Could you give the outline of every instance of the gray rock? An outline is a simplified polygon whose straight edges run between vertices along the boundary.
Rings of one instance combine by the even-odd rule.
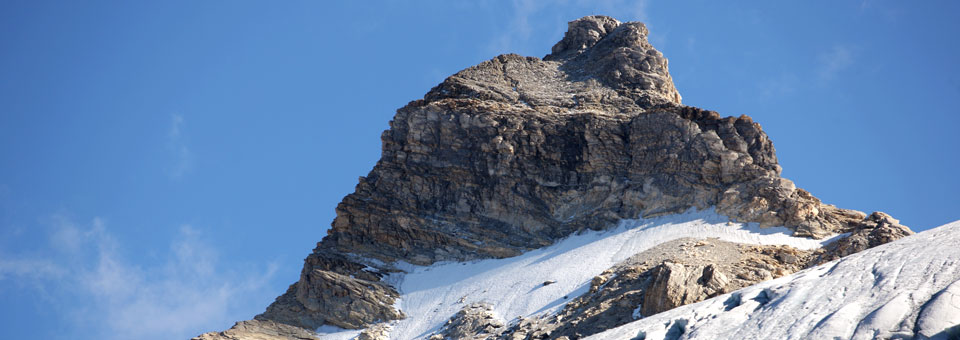
[[[313,340],[320,339],[314,332],[298,327],[272,321],[251,320],[238,322],[231,328],[222,332],[212,332],[206,333],[192,339],[193,340]]]
[[[492,307],[488,304],[477,303],[466,306],[449,320],[438,333],[430,336],[429,339],[462,339],[479,340],[496,338],[504,329],[505,325],[498,315],[494,313]]]
[[[292,285],[288,291],[267,308],[266,312],[256,317],[257,320],[271,320],[310,329],[315,329],[325,324],[333,325],[341,328],[356,329],[378,322],[405,318],[403,314],[392,307],[399,295],[394,288],[383,283],[360,279],[335,272],[313,268],[303,274],[298,284]]]
[[[573,339],[589,335],[630,322],[638,318],[655,314],[683,305],[697,302],[760,282],[792,273],[806,267],[812,257],[811,252],[799,250],[788,246],[761,246],[740,244],[712,239],[702,239],[683,238],[662,244],[635,255],[594,278],[588,292],[572,300],[555,316],[550,316],[536,322],[529,322],[527,328],[516,333],[547,333],[553,338],[564,336]]]
[[[817,250],[814,264],[819,264],[827,262],[880,245],[885,244],[909,235],[914,233],[908,228],[899,224],[899,221],[882,212],[875,212],[869,216],[865,217],[855,230],[853,230],[849,236],[830,243],[823,248]]]
[[[398,293],[381,278],[399,261],[425,266],[436,262],[508,257],[550,244],[573,233],[589,229],[600,230],[614,226],[618,221],[713,207],[733,220],[791,227],[795,235],[821,238],[834,233],[880,230],[863,236],[867,245],[903,234],[862,213],[827,205],[781,176],[773,144],[758,124],[746,116],[723,118],[716,112],[685,106],[669,75],[666,58],[647,42],[647,28],[642,23],[621,23],[609,17],[593,16],[571,21],[567,34],[544,59],[503,54],[450,76],[422,98],[400,108],[382,137],[382,158],[337,207],[331,230],[307,258],[299,281],[255,319],[314,329],[324,323],[352,329],[405,316],[392,307]],[[837,245],[835,254],[862,249],[861,241]]]
[[[386,323],[381,323],[369,327],[364,330],[355,338],[352,340],[388,340],[389,336],[390,326]]]

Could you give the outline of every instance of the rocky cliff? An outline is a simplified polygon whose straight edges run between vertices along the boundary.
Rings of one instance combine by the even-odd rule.
[[[787,252],[798,260],[791,262],[776,250],[736,251],[757,261],[783,263],[791,272],[819,259],[846,255],[911,233],[883,213],[868,214],[827,205],[781,176],[774,146],[759,124],[747,116],[725,117],[712,111],[683,105],[668,71],[667,59],[649,44],[647,28],[640,22],[621,23],[606,16],[590,16],[570,22],[565,36],[544,59],[505,54],[454,74],[423,96],[400,109],[382,136],[382,157],[374,168],[338,206],[331,230],[306,259],[300,279],[253,321],[241,325],[247,329],[263,326],[269,331],[250,330],[248,334],[276,333],[277,325],[313,330],[324,325],[356,329],[407,316],[394,307],[399,291],[384,278],[401,270],[398,264],[428,265],[438,262],[510,257],[547,245],[579,231],[607,229],[622,220],[657,216],[710,207],[734,221],[791,228],[795,236],[820,238],[839,233],[858,235],[837,242],[819,254]],[[621,267],[653,278],[646,292],[668,290],[671,280],[707,282],[694,296],[704,298],[760,280],[735,280],[744,269],[733,263],[698,263],[689,268],[670,258],[657,263]],[[694,301],[666,299],[643,313],[647,314]],[[603,297],[587,297],[563,311],[601,304]],[[722,266],[733,279],[702,279],[707,270],[720,271]],[[458,323],[485,330],[491,326],[462,320]],[[204,334],[206,338],[229,338],[225,332]],[[482,305],[470,310],[483,312]]]

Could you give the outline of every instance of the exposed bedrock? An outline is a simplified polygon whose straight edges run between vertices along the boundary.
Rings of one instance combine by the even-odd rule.
[[[783,245],[753,245],[728,242],[715,239],[700,239],[684,238],[664,243],[635,255],[594,278],[589,291],[571,301],[556,314],[518,324],[499,336],[499,339],[580,338],[604,331],[644,317],[703,300],[786,275],[906,236],[907,229],[885,215],[874,215],[878,221],[875,226],[863,228],[822,248],[806,251]],[[741,303],[735,294],[728,303],[732,309]]]
[[[666,58],[649,44],[643,23],[621,23],[609,17],[593,16],[571,21],[566,34],[543,59],[504,54],[450,76],[423,97],[399,109],[382,137],[382,156],[374,168],[338,206],[331,230],[307,259],[300,279],[258,318],[311,329],[323,324],[357,329],[376,322],[402,318],[404,313],[392,309],[398,292],[381,278],[399,261],[424,266],[438,261],[509,257],[544,246],[580,230],[609,228],[619,221],[713,207],[733,220],[791,228],[797,236],[819,237],[870,228],[880,230],[884,214],[868,214],[827,205],[781,176],[774,146],[759,124],[747,116],[723,117],[715,112],[683,105],[670,76]],[[858,241],[839,248],[855,251],[865,245]]]

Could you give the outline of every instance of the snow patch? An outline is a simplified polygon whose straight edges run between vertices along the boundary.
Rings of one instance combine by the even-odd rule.
[[[789,229],[781,227],[761,228],[755,223],[734,223],[710,209],[697,212],[692,209],[685,213],[649,219],[624,220],[615,228],[605,231],[590,231],[568,237],[551,246],[531,251],[512,258],[482,260],[464,263],[439,263],[429,266],[399,265],[407,274],[392,274],[386,281],[397,283],[401,296],[396,306],[407,315],[406,319],[396,321],[390,335],[390,339],[415,339],[424,338],[439,330],[445,322],[462,308],[472,303],[486,303],[492,305],[495,313],[509,320],[556,312],[571,299],[588,291],[592,277],[633,255],[665,242],[685,237],[700,238],[717,238],[724,241],[763,245],[787,245],[806,250],[818,248],[842,235],[822,240],[794,237]],[[675,328],[665,330],[663,334],[684,334],[687,323],[671,322]],[[555,283],[544,285],[547,280]]]
[[[318,337],[322,340],[350,340],[356,338],[363,330],[357,330],[345,329],[331,325],[324,325],[316,329]]]
[[[648,340],[671,338],[671,325],[683,320],[683,339],[829,339],[921,338],[946,339],[960,335],[960,246],[960,220],[937,228],[812,268],[698,303],[684,306],[623,325],[592,336],[586,339],[630,339],[641,333]]]
[[[642,305],[638,305],[632,312],[632,316],[635,320],[643,318],[641,311],[642,309]]]

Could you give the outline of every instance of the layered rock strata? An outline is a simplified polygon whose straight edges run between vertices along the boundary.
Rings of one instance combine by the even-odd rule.
[[[571,21],[566,34],[543,59],[505,54],[459,72],[399,110],[382,137],[382,156],[374,168],[338,206],[331,230],[307,258],[299,281],[256,319],[312,329],[327,324],[351,329],[405,317],[392,307],[399,293],[382,279],[400,262],[426,266],[435,262],[507,257],[544,246],[579,230],[608,228],[623,219],[649,217],[711,207],[737,221],[789,227],[796,236],[818,237],[873,228],[883,216],[828,206],[781,176],[773,145],[759,125],[746,116],[722,117],[716,112],[684,106],[670,76],[666,58],[647,42],[648,29],[640,22],[621,23],[609,17],[593,16]],[[864,244],[853,242],[842,249],[859,249]]]

